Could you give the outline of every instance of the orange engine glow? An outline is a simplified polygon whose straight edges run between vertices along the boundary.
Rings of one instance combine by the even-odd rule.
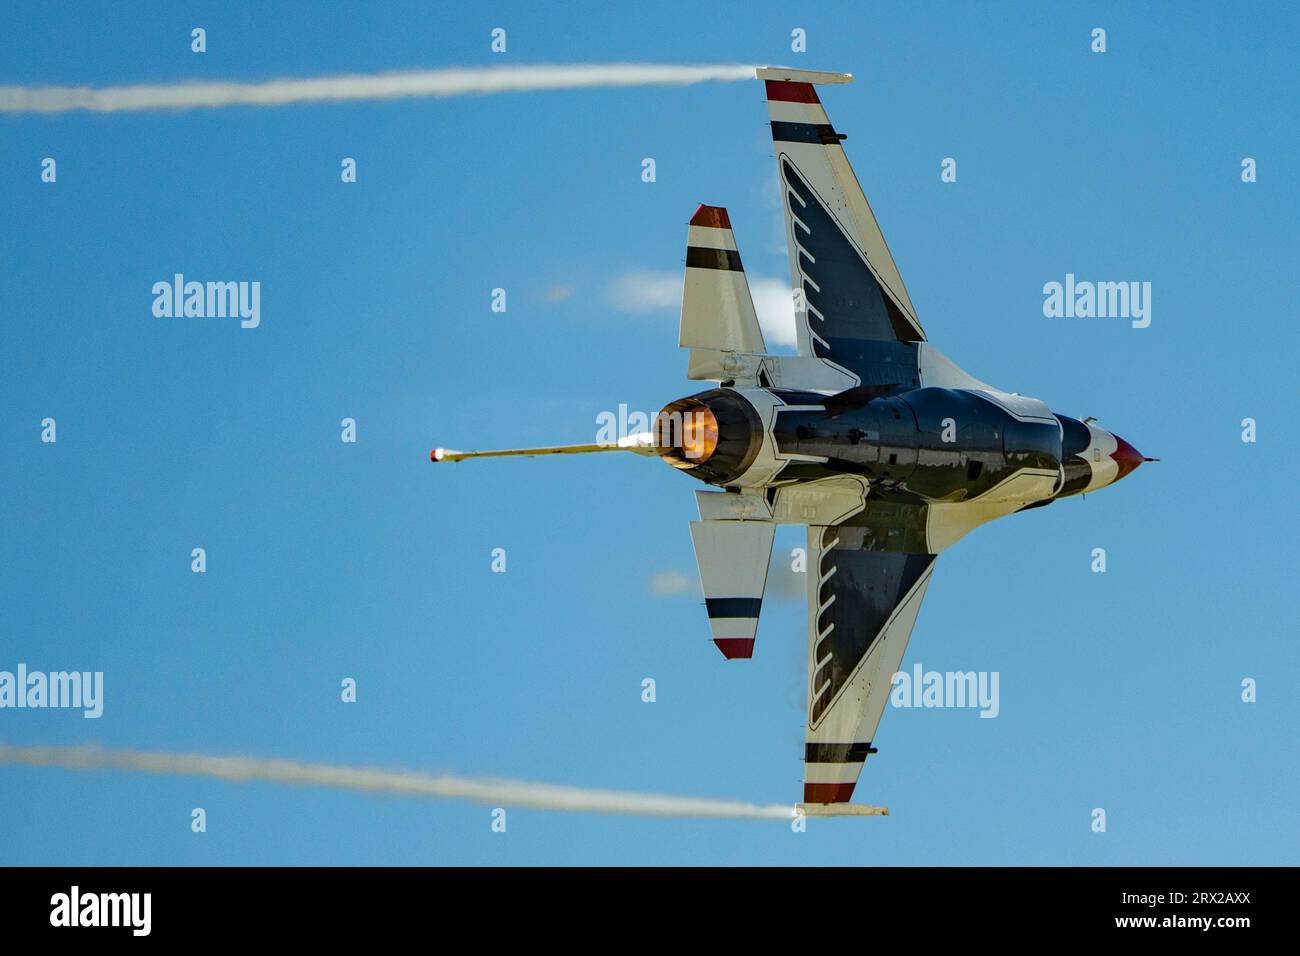
[[[712,410],[702,406],[683,415],[681,447],[683,455],[691,463],[701,463],[707,460],[716,449],[718,441],[718,424]]]
[[[684,408],[670,406],[660,413],[656,422],[656,434],[661,456],[676,468],[689,469],[706,461],[715,453],[719,438],[719,425],[714,413],[706,406],[700,403],[693,403]]]

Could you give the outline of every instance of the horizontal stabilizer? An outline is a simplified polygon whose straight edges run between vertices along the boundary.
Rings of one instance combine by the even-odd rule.
[[[690,527],[714,643],[728,659],[748,659],[752,656],[775,530],[774,523],[760,521],[726,520],[691,521]]]
[[[766,349],[726,208],[701,205],[690,221],[680,325],[679,345],[688,348],[718,349],[733,352],[764,353]]]

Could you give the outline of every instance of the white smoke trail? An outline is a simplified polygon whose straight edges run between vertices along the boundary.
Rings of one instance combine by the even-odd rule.
[[[187,82],[101,87],[0,85],[0,113],[56,113],[77,110],[104,112],[236,106],[274,106],[296,103],[453,96],[593,87],[675,85],[755,79],[755,67],[742,65],[579,64],[464,68],[330,76],[305,79],[288,78],[261,82]]]
[[[217,756],[88,747],[19,747],[0,744],[0,765],[22,765],[80,770],[107,770],[209,777],[234,782],[258,781],[420,797],[467,800],[488,805],[549,810],[661,817],[750,819],[794,819],[795,807],[783,805],[760,805],[746,802],[582,788],[491,778],[469,778],[306,763],[285,760]]]

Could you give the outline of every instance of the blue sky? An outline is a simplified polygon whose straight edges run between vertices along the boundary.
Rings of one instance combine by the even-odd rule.
[[[243,754],[785,803],[800,794],[805,639],[802,601],[769,601],[751,663],[726,663],[712,646],[699,595],[654,596],[651,575],[693,569],[694,483],[657,462],[622,456],[430,466],[428,449],[592,440],[597,413],[620,405],[651,411],[690,391],[672,307],[628,312],[611,289],[623,275],[681,270],[687,219],[700,201],[728,207],[751,276],[785,278],[762,87],[744,83],[173,113],[0,117],[1,276],[0,668],[103,670],[107,702],[97,722],[68,711],[0,711],[0,741]],[[1281,4],[1219,11],[1212,5],[788,4],[500,5],[474,13],[453,5],[8,5],[0,18],[0,83],[106,84],[200,78],[248,80],[442,66],[587,62],[768,62],[855,73],[856,83],[823,93],[932,342],[977,377],[1099,422],[1161,459],[1111,489],[983,527],[941,557],[906,658],[929,669],[999,671],[1002,713],[990,721],[969,710],[887,711],[857,797],[893,808],[890,819],[812,822],[803,835],[780,823],[656,820],[511,811],[505,835],[489,831],[489,808],[207,780],[0,768],[0,864],[1295,864],[1300,853],[1295,556],[1295,378],[1297,13]],[[262,282],[262,325],[152,316],[150,286],[174,275]],[[1153,323],[1043,317],[1042,285],[1066,276],[1153,283]],[[189,52],[191,27],[207,28],[208,53]],[[489,53],[489,30],[507,29],[508,53]],[[343,156],[357,158],[358,183],[339,183]],[[206,808],[208,833],[190,833],[190,808]],[[778,533],[778,556],[802,542],[800,529]],[[1107,548],[1108,573],[1089,572],[1092,548]],[[207,549],[208,573],[190,573],[191,548]],[[358,703],[339,701],[341,678],[358,680]],[[1088,51],[1094,26],[1107,29],[1108,53]],[[57,184],[39,181],[43,157],[58,159]],[[939,182],[942,158],[958,160],[958,182]],[[494,287],[508,290],[507,314],[488,310]],[[1241,158],[1257,159],[1258,183],[1240,181]],[[339,441],[341,418],[358,421],[357,443]],[[44,417],[58,420],[57,444],[40,443]],[[1092,808],[1107,809],[1107,833],[1090,832]],[[1258,443],[1239,440],[1246,416],[1259,421]],[[1240,702],[1244,677],[1258,681],[1258,703]],[[657,680],[658,702],[641,703],[642,678]],[[806,29],[808,53],[790,52],[793,28]],[[489,571],[496,547],[507,549],[508,573]],[[657,182],[641,182],[642,158],[656,159]]]

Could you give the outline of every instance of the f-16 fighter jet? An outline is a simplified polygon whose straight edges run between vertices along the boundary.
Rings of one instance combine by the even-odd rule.
[[[632,435],[613,445],[584,445],[482,452],[432,451],[434,462],[480,457],[622,451],[658,457],[713,488],[696,492],[700,519],[690,524],[713,640],[728,661],[752,657],[775,528],[782,522],[808,525],[807,720],[803,800],[809,814],[864,813],[849,802],[873,741],[938,556],[974,528],[994,519],[1111,485],[1148,461],[1125,440],[1091,423],[1053,413],[1043,402],[977,381],[931,346],[873,213],[816,91],[817,85],[848,83],[850,75],[761,67],[755,75],[765,83],[785,221],[798,336],[797,356],[767,354],[728,214],[723,207],[700,205],[689,223],[679,345],[689,350],[688,377],[718,385],[668,404],[650,432]]]

